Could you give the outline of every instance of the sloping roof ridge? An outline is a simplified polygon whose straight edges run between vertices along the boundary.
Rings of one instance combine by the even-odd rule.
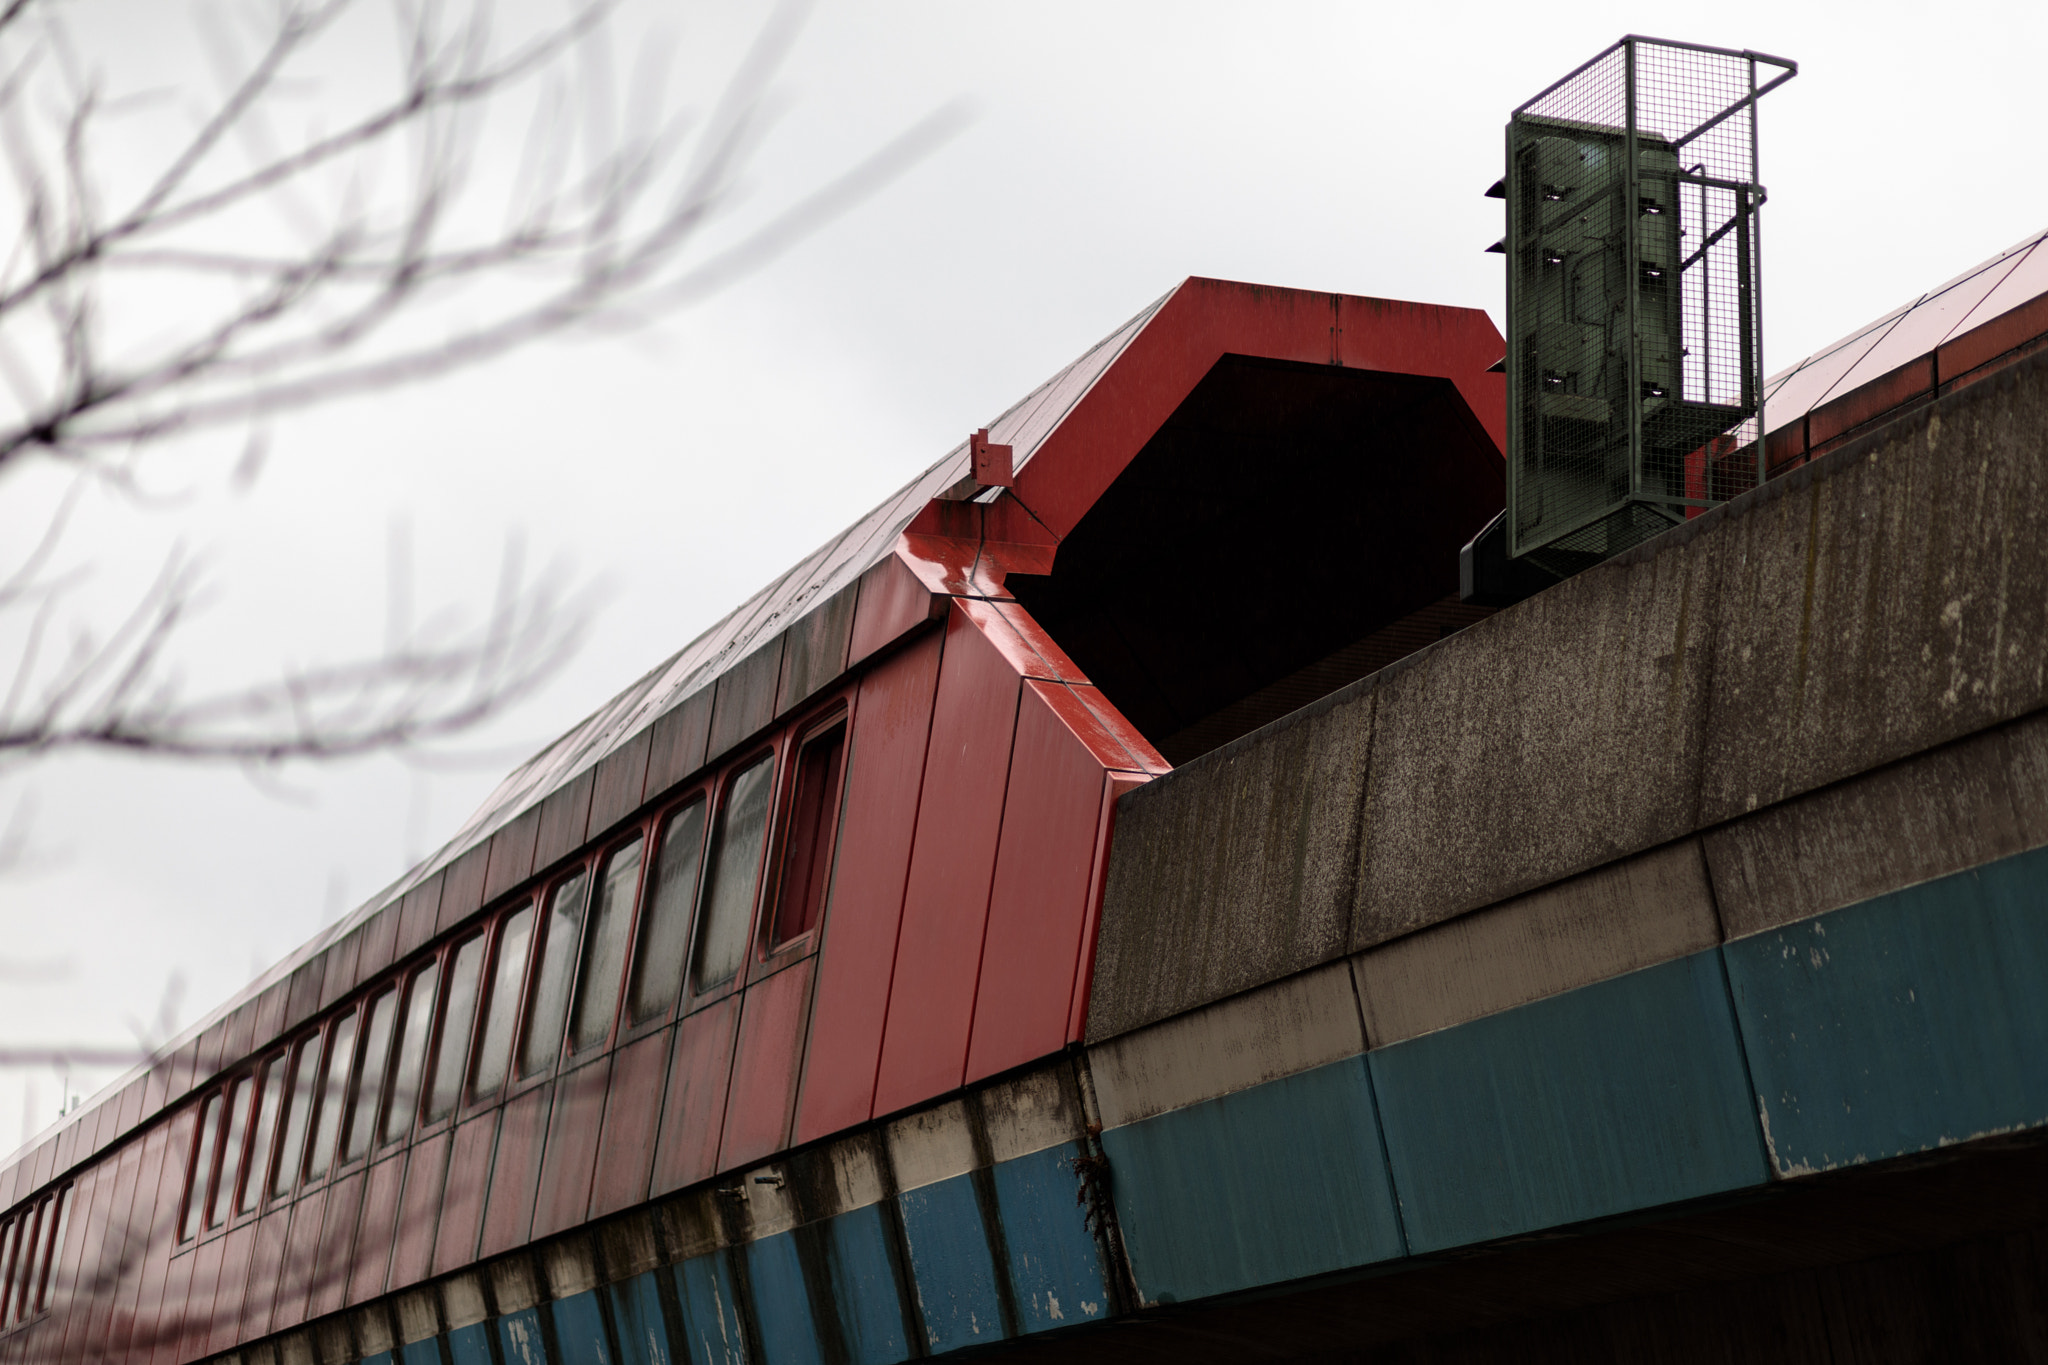
[[[1766,379],[1764,389],[1766,404],[1771,396],[1797,375],[1837,356],[1846,349],[1867,338],[1871,341],[1860,354],[1867,354],[1914,311],[2009,262],[2008,272],[2018,268],[2027,256],[2048,241],[2048,228],[2029,236],[1918,296],[1911,301],[1884,314]],[[1832,394],[1831,387],[1816,400],[1816,405]],[[1853,363],[1843,368],[1845,377],[1854,367]],[[1959,328],[1973,314],[1969,314],[1955,325]],[[1796,413],[1782,420],[1793,421],[1801,414]]]

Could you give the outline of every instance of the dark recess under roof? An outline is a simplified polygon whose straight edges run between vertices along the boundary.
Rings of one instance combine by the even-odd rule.
[[[1503,505],[1503,466],[1494,445],[1450,380],[1227,355],[1211,370],[1062,543],[1051,575],[1011,575],[1008,586],[1086,673],[1169,760],[1180,763],[1314,699],[1302,682],[1328,691],[1482,615],[1484,608],[1457,608],[1458,550]],[[1430,614],[1429,631],[1390,629],[1419,614]]]

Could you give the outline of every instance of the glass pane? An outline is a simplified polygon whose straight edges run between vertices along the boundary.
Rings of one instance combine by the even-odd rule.
[[[53,1229],[48,1240],[48,1249],[43,1259],[43,1271],[38,1277],[35,1306],[38,1310],[45,1306],[52,1275],[52,1268],[59,1264],[68,1228],[71,1200],[72,1186],[66,1185],[58,1193]]]
[[[353,1056],[357,1015],[350,1013],[337,1021],[331,1029],[323,1083],[315,1116],[306,1174],[309,1179],[319,1179],[325,1175],[333,1162],[346,1094],[346,1084]]]
[[[531,1076],[551,1067],[559,1056],[569,1000],[569,992],[587,899],[588,876],[580,871],[558,885],[550,895],[520,1054],[519,1076]]]
[[[314,1081],[319,1059],[319,1039],[316,1035],[301,1042],[294,1055],[289,1090],[289,1102],[283,1139],[273,1173],[271,1192],[273,1197],[285,1195],[293,1188],[300,1168],[314,1092]]]
[[[701,863],[705,805],[700,799],[674,815],[664,829],[648,904],[643,914],[639,947],[635,958],[629,1005],[634,1024],[665,1014],[674,1004],[680,988],[688,941],[689,920]]]
[[[251,1088],[245,1081],[237,1079],[227,1090],[227,1133],[221,1149],[220,1173],[207,1222],[209,1228],[225,1223],[232,1211],[248,1125]]]
[[[22,1220],[0,1225],[0,1324],[5,1322],[6,1312],[11,1303],[11,1294],[14,1260],[17,1250]]]
[[[692,978],[694,991],[701,992],[731,980],[736,974],[743,958],[767,830],[774,755],[766,753],[731,780],[714,829]]]
[[[37,1206],[33,1215],[27,1218],[17,1262],[17,1272],[12,1293],[14,1306],[11,1316],[13,1321],[20,1321],[28,1315],[30,1307],[29,1295],[40,1237],[43,1231],[48,1204],[47,1199]]]
[[[197,1147],[190,1178],[179,1241],[192,1239],[199,1229],[202,1216],[206,1209],[217,1141],[222,1096],[216,1091],[204,1101],[200,1122]]]
[[[782,944],[810,932],[821,919],[829,878],[846,727],[842,723],[806,742],[799,754],[774,921],[773,943]]]
[[[240,1213],[252,1212],[261,1201],[268,1172],[267,1163],[272,1149],[285,1079],[284,1055],[280,1053],[266,1060],[258,1074],[255,1101],[258,1107],[254,1134],[238,1207]]]
[[[432,1072],[425,1121],[431,1123],[446,1117],[457,1103],[475,1014],[485,939],[478,934],[459,945],[453,954],[447,998]]]
[[[493,977],[482,1033],[477,1047],[478,1057],[471,1093],[472,1099],[487,1097],[501,1088],[507,1076],[513,1036],[532,925],[532,907],[528,903],[506,918],[500,929]]]
[[[414,974],[407,992],[404,1023],[382,1130],[382,1142],[389,1143],[404,1137],[410,1129],[418,1105],[438,986],[438,964],[431,964]]]
[[[363,1055],[348,1106],[342,1161],[347,1164],[367,1155],[371,1146],[391,1052],[398,998],[396,990],[385,990],[371,1001]]]
[[[575,1052],[603,1043],[609,1035],[615,1015],[639,879],[641,841],[637,838],[608,856],[600,880],[597,902],[584,949],[582,969],[577,989],[572,1048]]]

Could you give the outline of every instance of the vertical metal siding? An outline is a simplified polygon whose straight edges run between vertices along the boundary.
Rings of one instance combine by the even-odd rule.
[[[919,807],[876,1092],[876,1113],[896,1111],[958,1087],[962,1082],[1021,682],[1003,656],[956,606],[947,623],[924,780],[928,798]]]
[[[469,1263],[475,1256],[482,1223],[500,1112],[493,1108],[455,1127],[434,1241],[432,1274],[444,1274]]]
[[[531,1088],[503,1104],[496,1150],[491,1163],[478,1252],[479,1257],[489,1257],[525,1244],[530,1238],[541,1162],[544,1152],[555,1085],[551,1082]]]
[[[862,681],[849,741],[841,828],[820,953],[813,1017],[794,1138],[803,1143],[867,1121],[871,1115],[905,886],[916,824],[941,653],[941,637],[932,633],[874,667]]]
[[[1102,767],[1036,691],[1026,686],[1021,695],[979,975],[965,1078],[972,1082],[1058,1051],[1067,1041],[1067,1024],[1094,861],[1094,845],[1104,788]]]
[[[662,1110],[662,1096],[674,1030],[664,1028],[632,1042],[613,1055],[612,1079],[605,1095],[602,1127],[597,1139],[597,1157],[589,1211],[591,1218],[601,1217],[639,1203],[648,1197],[655,1156],[655,1143]]]
[[[415,1144],[409,1151],[407,1169],[395,1230],[388,1281],[394,1291],[422,1281],[432,1273],[433,1252],[453,1139],[452,1130],[445,1129]]]
[[[661,1135],[656,1148],[651,1193],[661,1195],[709,1177],[716,1169],[718,1141],[723,1125],[740,997],[735,993],[683,1019],[677,1027],[663,1107]]]
[[[612,1071],[612,1055],[604,1054],[559,1079],[541,1167],[531,1235],[537,1239],[582,1223],[587,1217],[606,1095]]]
[[[809,1012],[815,960],[806,957],[763,980],[750,983],[744,993],[733,1066],[734,1088],[727,1106],[719,1154],[719,1167],[733,1170],[784,1148],[789,1130]]]

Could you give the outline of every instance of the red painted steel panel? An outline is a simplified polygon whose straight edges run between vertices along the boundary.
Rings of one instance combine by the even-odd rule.
[[[294,1029],[317,1013],[320,1007],[320,996],[325,974],[325,961],[323,956],[315,956],[294,970],[290,979],[283,1029]],[[144,1109],[145,1116],[154,1111],[146,1101]]]
[[[277,1301],[287,1256],[292,1215],[291,1206],[285,1205],[265,1214],[252,1225],[256,1229],[250,1270],[242,1304],[240,1334],[244,1341],[258,1339],[271,1331],[271,1317]]]
[[[432,1273],[439,1276],[474,1261],[489,1182],[499,1114],[495,1109],[467,1121],[455,1129],[434,1238]]]
[[[504,1104],[495,1156],[491,1168],[478,1253],[487,1258],[525,1243],[530,1237],[540,1167],[545,1148],[554,1084],[550,1082],[526,1091]]]
[[[846,671],[849,640],[857,604],[858,583],[848,585],[794,623],[785,634],[784,656],[774,715],[784,716],[838,679]]]
[[[334,1182],[328,1193],[319,1236],[319,1245],[307,1297],[306,1318],[313,1319],[341,1310],[348,1286],[353,1238],[362,1204],[365,1175],[359,1170]]]
[[[396,1155],[383,1159],[368,1172],[346,1283],[345,1303],[352,1306],[383,1294],[395,1241],[400,1199],[406,1171],[406,1153],[401,1149]]]
[[[898,544],[898,554],[930,593],[951,596],[966,596],[978,592],[973,573],[979,554],[979,510],[970,504],[941,503],[927,509],[912,525],[919,528],[903,533]],[[931,534],[923,529],[933,514],[950,511],[962,513],[957,534]]]
[[[488,902],[509,891],[532,875],[541,811],[535,806],[519,815],[498,830],[490,839],[483,899]]]
[[[228,1018],[228,1029],[223,1051],[223,1066],[231,1067],[248,1057],[256,1045],[255,1027],[258,1010],[258,999],[251,999],[236,1008]],[[391,924],[394,931],[396,924],[396,907],[393,906]]]
[[[83,1282],[92,1301],[77,1358],[95,1360],[113,1356],[109,1341],[121,1295],[132,1282],[131,1265],[141,1243],[136,1223],[154,1200],[154,1183],[144,1179],[147,1141],[127,1144],[113,1160],[113,1197],[89,1280]]]
[[[1934,355],[1930,352],[1817,407],[1808,416],[1808,438],[1816,449],[1853,429],[1917,399],[1933,397],[1935,385]]]
[[[153,1117],[161,1111],[165,1102],[172,1066],[169,1058],[161,1058],[151,1063],[145,1079],[141,1110],[138,1119],[143,1120]],[[313,980],[318,981],[318,961],[311,965],[316,969]],[[317,1006],[317,984],[313,995]]]
[[[587,834],[596,775],[595,771],[585,771],[551,794],[543,801],[534,862],[536,869],[545,869],[576,850],[584,843]]]
[[[204,1355],[213,1333],[215,1301],[219,1288],[226,1241],[224,1236],[205,1242],[183,1259],[191,1265],[190,1280],[182,1297],[183,1313],[178,1345],[172,1348],[167,1341],[165,1348],[176,1361],[192,1360]],[[159,1350],[158,1359],[163,1358],[163,1350]]]
[[[320,999],[323,1010],[334,1004],[353,989],[357,981],[355,969],[361,946],[360,933],[351,932],[328,948],[324,955],[324,975]],[[173,1099],[180,1093],[174,1086]]]
[[[733,1070],[736,1083],[728,1102],[718,1160],[720,1170],[744,1166],[783,1149],[787,1144],[809,1015],[814,958],[804,958],[767,978],[750,984],[744,993]]]
[[[271,1326],[273,1331],[296,1325],[306,1320],[308,1304],[318,1255],[327,1194],[326,1188],[319,1188],[301,1198],[293,1205],[288,1239],[285,1246],[273,1308]]]
[[[84,1345],[101,1299],[98,1282],[99,1264],[110,1239],[109,1230],[114,1220],[117,1198],[129,1195],[120,1162],[109,1159],[81,1177],[74,1189],[73,1222],[61,1260],[51,1280],[50,1301],[54,1314],[61,1315],[64,1325],[58,1350],[65,1359],[85,1359]]]
[[[1019,676],[1060,681],[1087,681],[1068,660],[1063,669],[1050,661],[1035,648],[998,604],[974,599],[958,599],[954,610],[964,612]],[[1033,629],[1041,639],[1045,634],[1033,624]],[[1028,614],[1018,608],[1019,615],[1029,621]]]
[[[203,1083],[218,1075],[223,1065],[228,1022],[223,1018],[203,1030],[198,1038],[195,1065],[194,1084]]]
[[[982,947],[966,1074],[970,1083],[1061,1050],[1066,1043],[1069,1009],[1081,947],[1104,787],[1104,769],[1033,686],[1025,688],[1020,703],[985,938]]]
[[[2004,354],[2048,333],[2048,295],[2042,295],[1980,325],[1941,345],[1937,353],[1937,369],[1944,385]]]
[[[153,1365],[176,1365],[181,1360],[185,1324],[190,1311],[190,1296],[196,1253],[189,1251],[169,1260],[156,1310],[153,1314],[144,1314],[138,1325],[137,1337],[146,1339],[146,1352],[141,1345],[131,1345],[131,1361],[147,1360]]]
[[[606,1092],[589,1213],[593,1219],[637,1204],[648,1198],[673,1029],[662,1029],[628,1044],[614,1054],[611,1081]]]
[[[589,1204],[593,1172],[611,1068],[611,1056],[604,1055],[557,1080],[557,1099],[550,1118],[533,1213],[532,1236],[537,1239],[584,1222]]]
[[[154,1154],[145,1153],[145,1164],[156,1168],[157,1177],[152,1212],[139,1253],[139,1273],[132,1317],[133,1327],[127,1342],[127,1357],[132,1363],[151,1360],[158,1342],[157,1323],[174,1246],[176,1221],[192,1146],[192,1137],[197,1118],[197,1107],[189,1107],[159,1130],[165,1138]]]
[[[243,1339],[241,1331],[242,1314],[256,1241],[258,1224],[251,1222],[231,1231],[224,1240],[225,1248],[213,1310],[213,1330],[208,1341],[201,1346],[201,1354],[214,1354],[230,1349]]]
[[[487,842],[470,849],[454,860],[443,872],[442,888],[436,916],[436,934],[444,932],[466,919],[482,907],[490,847]]]
[[[1083,397],[1071,407],[1018,473],[1013,495],[1056,536],[1064,537],[1222,355],[1229,353],[1451,378],[1497,445],[1504,445],[1504,377],[1484,373],[1505,347],[1486,315],[1476,310],[1261,287],[1192,277],[1177,288]]]
[[[946,599],[936,598],[903,559],[892,553],[862,574],[858,584],[858,600],[850,636],[848,662],[849,667],[864,660],[913,629],[943,614]]]
[[[1078,1042],[1084,1039],[1098,936],[1099,915],[1106,882],[1118,800],[1124,795],[1149,781],[1149,776],[1110,772],[1107,776],[1096,844],[1096,858],[1091,877],[1087,914],[1082,931],[1082,945],[1070,1007],[1067,1037],[1069,1042]]]
[[[708,745],[709,757],[716,759],[772,723],[784,645],[780,634],[732,666],[716,682]]]
[[[149,1081],[146,1076],[131,1081],[120,1094],[120,1107],[117,1119],[117,1129],[124,1134],[134,1129],[140,1121],[143,1104]]]
[[[598,762],[594,771],[594,786],[588,823],[589,834],[602,834],[638,809],[644,794],[651,750],[652,729],[643,729]]]
[[[23,1193],[39,1191],[54,1175],[57,1146],[57,1138],[51,1138],[38,1146],[29,1164],[29,1179],[22,1189]],[[184,1060],[188,1076],[194,1052],[190,1045],[179,1054]]]
[[[1089,750],[1103,769],[1151,772],[1170,770],[1170,766],[1098,690],[1087,684],[1056,684],[1030,679],[1025,686],[1048,704],[1070,732]]]
[[[715,696],[713,689],[707,688],[688,697],[653,723],[644,798],[653,799],[697,772],[706,763],[709,728]]]
[[[153,1253],[159,1231],[168,1236],[169,1213],[162,1209],[163,1153],[168,1144],[169,1129],[161,1126],[144,1137],[121,1267],[121,1275],[110,1317],[106,1356],[111,1361],[128,1357],[150,1266],[163,1264],[162,1258]]]
[[[871,1114],[903,898],[923,778],[942,639],[930,633],[872,669],[861,682],[848,755],[839,846],[819,959],[812,1037],[807,1052],[794,1136],[798,1144],[866,1122]]]
[[[651,1193],[658,1196],[714,1175],[730,1078],[732,1054],[740,997],[735,993],[685,1018],[678,1026],[664,1099],[661,1131],[654,1162]]]
[[[1021,682],[1001,653],[957,606],[948,621],[891,991],[876,1090],[875,1113],[893,1112],[958,1087],[962,1081]]]
[[[446,1129],[412,1146],[398,1214],[388,1282],[393,1291],[427,1279],[433,1270],[433,1252],[452,1136]]]
[[[64,1125],[52,1143],[54,1151],[51,1178],[71,1168],[73,1154],[77,1149],[79,1133],[79,1122],[75,1120]]]
[[[402,915],[402,901],[393,901],[373,914],[363,927],[363,944],[357,972],[359,980],[367,980],[382,973],[397,960],[397,933]],[[238,1055],[230,1044],[230,1061],[246,1053],[247,1047]]]
[[[400,958],[408,955],[435,936],[444,874],[437,872],[406,892],[402,902],[401,919],[396,951]]]

